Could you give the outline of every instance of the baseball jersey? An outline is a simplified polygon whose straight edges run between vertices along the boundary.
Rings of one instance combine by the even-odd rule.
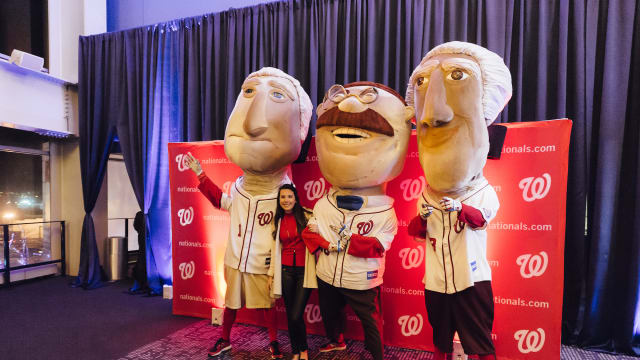
[[[335,198],[336,192],[333,188],[315,204],[313,215],[318,227],[319,234],[330,243],[337,244],[339,237],[329,226],[347,225],[353,233],[369,237],[375,237],[387,252],[397,232],[397,220],[393,205],[393,199],[385,195],[367,196],[365,202],[359,210],[347,210],[338,208]],[[365,290],[373,288],[382,284],[385,267],[385,253],[380,257],[371,258],[359,257],[348,254],[349,248],[344,251],[326,253],[321,250],[316,267],[316,275],[323,281],[333,286],[357,290]]]
[[[448,294],[459,292],[471,286],[477,281],[491,280],[491,270],[486,257],[487,241],[486,226],[495,217],[499,207],[499,202],[493,187],[483,178],[479,183],[463,194],[455,198],[463,204],[478,209],[485,221],[481,228],[474,228],[458,218],[460,212],[456,211],[449,212],[442,210],[438,202],[431,198],[425,190],[420,197],[417,205],[419,210],[423,204],[427,203],[436,208],[427,219],[426,231],[427,235],[425,254],[425,289]]]
[[[271,259],[271,247],[273,240],[273,220],[277,203],[277,195],[279,186],[286,183],[292,183],[286,175],[281,184],[272,192],[268,194],[253,196],[243,189],[243,176],[237,178],[228,195],[222,192],[220,199],[211,199],[211,191],[202,191],[213,204],[229,212],[230,216],[230,224],[229,235],[224,258],[225,265],[243,272],[258,274],[268,274]],[[211,181],[203,181],[199,187],[208,186],[216,186]]]

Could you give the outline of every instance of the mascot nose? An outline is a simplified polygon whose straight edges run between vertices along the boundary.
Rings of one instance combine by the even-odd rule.
[[[447,105],[446,90],[444,84],[444,80],[442,71],[438,69],[433,72],[426,92],[422,115],[420,122],[431,127],[436,127],[445,125],[453,119],[453,110]]]
[[[338,106],[339,110],[344,112],[355,113],[359,113],[365,111],[367,108],[367,106],[358,100],[358,98],[354,96],[349,96],[340,102]]]
[[[268,130],[268,124],[265,116],[266,112],[265,105],[265,99],[263,94],[257,94],[252,100],[247,110],[243,124],[243,128],[247,135],[253,137],[257,137],[261,135]]]

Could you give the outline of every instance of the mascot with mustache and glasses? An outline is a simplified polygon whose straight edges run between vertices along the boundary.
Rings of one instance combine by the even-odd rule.
[[[348,303],[362,323],[365,337],[365,346],[375,359],[383,359],[381,296],[381,288],[385,266],[385,255],[396,235],[398,226],[392,198],[385,194],[386,184],[401,172],[406,156],[414,111],[396,91],[380,84],[368,82],[357,82],[342,86],[334,85],[328,91],[322,104],[317,107],[317,121],[316,144],[321,172],[332,186],[328,193],[315,204],[313,219],[302,234],[309,251],[320,250],[316,270],[321,313],[326,333],[330,341],[320,351],[344,350],[346,346],[340,338],[342,310]]]
[[[499,201],[493,188],[482,175],[489,148],[488,126],[494,121],[511,97],[512,89],[510,71],[498,55],[478,45],[462,42],[450,42],[438,46],[428,52],[411,76],[407,91],[407,103],[415,105],[419,156],[428,184],[418,201],[418,215],[409,223],[408,232],[417,239],[429,239],[425,251],[425,302],[429,321],[433,329],[433,342],[435,346],[435,359],[442,360],[451,352],[454,333],[458,332],[465,354],[478,354],[481,360],[495,359],[495,351],[491,336],[494,308],[491,281],[491,270],[486,257],[487,247],[486,227],[498,211]]]
[[[269,326],[271,358],[283,358],[277,340],[276,313],[270,293],[272,277],[268,275],[271,262],[273,214],[276,208],[279,186],[292,183],[287,174],[288,166],[297,159],[307,134],[313,107],[307,94],[296,79],[276,68],[265,67],[249,75],[245,80],[226,127],[224,149],[228,158],[243,170],[243,175],[237,179],[227,195],[206,176],[198,160],[190,154],[187,163],[200,179],[199,189],[216,207],[230,212],[230,229],[224,260],[225,267],[224,274],[227,285],[222,335],[209,351],[209,357],[215,357],[231,349],[230,332],[236,316],[237,309],[244,307],[251,309],[264,309]]]

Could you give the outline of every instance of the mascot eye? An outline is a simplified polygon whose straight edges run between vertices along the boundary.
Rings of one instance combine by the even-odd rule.
[[[366,89],[358,96],[361,101],[366,104],[368,104],[376,100],[378,95],[377,90],[374,88],[370,88]]]
[[[280,92],[274,91],[273,93],[272,91],[272,96],[277,99],[284,99],[285,95]]]
[[[250,88],[245,88],[247,89],[243,89],[245,90],[243,91],[245,95],[252,95],[255,91],[254,89]]]
[[[426,83],[427,82],[427,78],[423,76],[424,77],[420,77],[416,79],[416,85],[419,87]]]
[[[447,76],[450,80],[452,80],[458,81],[466,79],[468,76],[464,71],[458,69],[453,71]]]

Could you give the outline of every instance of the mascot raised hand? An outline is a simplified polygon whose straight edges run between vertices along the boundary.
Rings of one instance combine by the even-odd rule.
[[[428,185],[418,200],[418,214],[411,222],[408,230],[415,238],[427,240],[425,254],[425,300],[429,321],[433,329],[433,342],[436,348],[435,359],[445,359],[445,354],[452,352],[453,333],[458,332],[465,353],[479,355],[481,359],[496,359],[491,335],[494,305],[491,284],[491,271],[486,257],[487,243],[486,227],[498,211],[499,201],[493,188],[482,175],[489,148],[489,138],[487,128],[496,118],[510,99],[512,90],[510,73],[500,56],[478,45],[462,42],[449,42],[438,46],[428,52],[411,76],[407,91],[407,102],[415,107],[419,157]]]
[[[250,309],[264,309],[269,324],[270,348],[273,358],[283,357],[277,342],[276,314],[270,292],[271,278],[268,274],[271,258],[273,223],[259,222],[259,214],[275,211],[279,186],[292,182],[286,174],[290,164],[297,159],[307,134],[313,107],[309,97],[296,79],[278,69],[266,67],[249,75],[244,82],[232,113],[228,121],[225,134],[225,152],[228,158],[243,170],[243,175],[236,180],[227,195],[206,176],[198,160],[191,155],[187,162],[200,180],[199,189],[215,207],[230,212],[230,230],[224,259],[226,288],[222,335],[209,351],[209,356],[214,357],[231,349],[230,332],[237,310],[244,306]]]
[[[309,251],[320,251],[316,268],[321,313],[326,333],[330,341],[320,351],[344,350],[346,346],[340,337],[342,310],[346,304],[350,305],[362,323],[365,336],[365,346],[375,359],[383,359],[381,304],[380,300],[385,264],[385,253],[389,249],[397,231],[397,220],[393,205],[393,199],[385,194],[386,183],[398,175],[403,167],[406,156],[414,111],[397,92],[381,84],[366,82],[358,82],[345,85],[333,85],[328,91],[323,101],[317,108],[317,121],[316,144],[321,172],[332,186],[328,193],[315,204],[311,224],[302,234]]]

